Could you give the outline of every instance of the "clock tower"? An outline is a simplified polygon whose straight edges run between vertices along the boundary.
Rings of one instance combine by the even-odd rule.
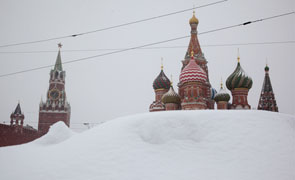
[[[44,134],[48,132],[50,126],[55,123],[59,121],[63,121],[69,128],[70,124],[70,117],[71,109],[70,105],[67,101],[66,99],[65,84],[65,76],[66,74],[64,70],[63,72],[60,51],[62,45],[58,44],[59,49],[54,69],[50,70],[49,88],[47,92],[46,102],[43,102],[42,98],[39,107],[39,117],[38,130],[42,133]]]

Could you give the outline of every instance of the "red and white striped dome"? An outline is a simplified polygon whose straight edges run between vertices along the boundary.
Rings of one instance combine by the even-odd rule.
[[[187,66],[183,69],[180,75],[180,84],[183,84],[189,82],[206,82],[207,80],[207,76],[203,69],[196,63],[193,57],[191,57],[191,59]]]

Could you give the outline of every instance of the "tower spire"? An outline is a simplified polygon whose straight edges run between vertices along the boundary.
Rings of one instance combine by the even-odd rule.
[[[14,112],[14,114],[22,114],[20,105],[20,101],[18,99],[18,104]]]
[[[273,90],[270,79],[269,72],[269,68],[266,64],[265,71],[265,76],[261,92],[259,101],[258,108],[260,110],[264,110],[278,112],[278,107],[276,103],[276,101]]]
[[[61,60],[60,49],[61,49],[63,45],[60,43],[59,42],[58,47],[59,49],[56,61],[55,65],[54,70],[62,71],[62,64]]]

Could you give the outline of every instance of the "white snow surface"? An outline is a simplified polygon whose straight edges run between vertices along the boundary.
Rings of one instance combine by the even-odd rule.
[[[64,141],[65,140],[69,138],[75,134],[75,133],[66,126],[64,122],[60,121],[51,126],[48,133],[40,138],[36,140],[33,142],[34,144],[47,145],[57,144]]]
[[[198,111],[179,111],[147,113],[119,118],[105,123],[79,134],[74,135],[63,125],[58,124],[50,129],[49,133],[40,139],[29,144],[0,148],[0,179],[7,180],[27,179],[34,180],[169,180],[295,180],[295,116],[270,112],[246,110],[242,111],[200,110]],[[62,142],[54,138],[63,137]]]

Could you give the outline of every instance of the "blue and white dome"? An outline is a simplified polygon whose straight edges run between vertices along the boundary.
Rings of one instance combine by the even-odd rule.
[[[216,89],[211,87],[211,99],[215,99],[214,98],[217,93]]]

